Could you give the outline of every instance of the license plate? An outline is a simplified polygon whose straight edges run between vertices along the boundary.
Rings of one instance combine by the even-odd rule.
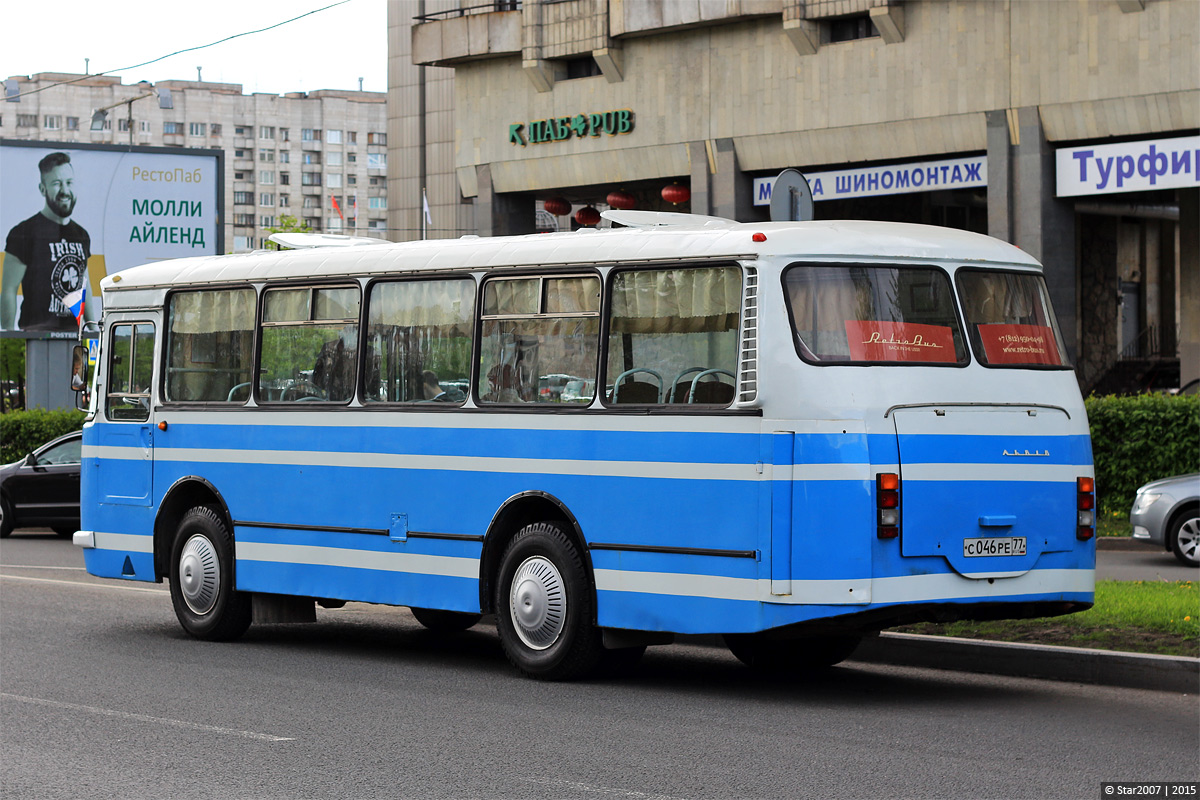
[[[963,539],[963,553],[965,557],[1022,556],[1026,554],[1026,537],[987,537],[979,538]]]

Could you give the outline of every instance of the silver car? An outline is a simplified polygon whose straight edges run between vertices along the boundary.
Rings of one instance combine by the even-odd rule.
[[[1178,560],[1188,566],[1200,566],[1200,474],[1190,474],[1163,479],[1145,484],[1138,489],[1130,517],[1134,539],[1157,545],[1173,552]]]

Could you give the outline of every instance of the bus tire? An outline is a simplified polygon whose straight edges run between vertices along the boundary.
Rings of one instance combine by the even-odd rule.
[[[414,607],[410,607],[410,611],[419,623],[427,629],[437,632],[458,632],[467,630],[480,621],[482,615],[478,613],[460,612]]]
[[[776,673],[792,673],[818,670],[833,666],[849,657],[861,642],[863,636],[856,634],[812,636],[785,640],[771,639],[760,633],[747,634],[726,634],[724,638],[727,646],[736,658],[753,669]]]
[[[596,667],[604,652],[600,631],[592,623],[595,613],[592,587],[582,557],[561,525],[556,522],[537,522],[522,528],[507,547],[501,560],[495,598],[498,632],[507,657],[514,666],[525,675],[544,680],[566,680],[584,675]]]
[[[170,582],[170,591],[176,616],[187,633],[199,639],[213,641],[226,641],[239,638],[252,622],[252,602],[250,593],[236,591],[234,581],[232,536],[220,515],[206,505],[189,509],[179,524],[172,548]]]

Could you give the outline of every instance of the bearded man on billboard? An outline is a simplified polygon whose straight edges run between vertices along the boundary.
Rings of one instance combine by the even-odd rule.
[[[0,280],[0,330],[47,331],[76,331],[82,311],[82,297],[86,287],[86,269],[91,250],[90,238],[86,230],[70,218],[77,200],[74,191],[74,169],[66,152],[52,152],[39,161],[39,190],[45,200],[44,207],[36,214],[13,227],[8,234],[3,255],[3,274]],[[20,312],[18,320],[18,286],[21,294]]]

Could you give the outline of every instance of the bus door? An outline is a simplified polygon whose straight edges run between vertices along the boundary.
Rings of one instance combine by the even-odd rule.
[[[874,480],[864,420],[836,420],[804,420],[804,433],[774,432],[771,438],[772,495],[771,500],[771,595],[790,595],[791,602],[842,605],[866,605],[872,601],[872,539],[857,533],[874,529],[875,508],[864,501]]]
[[[1011,406],[927,406],[894,410],[900,462],[900,546],[903,557],[941,556],[960,574],[974,578],[1011,577],[1030,571],[1043,553],[1068,550],[1075,546],[1077,492],[1074,475],[1082,468],[1071,466],[1091,460],[1079,451],[1079,438],[1061,435],[1070,424],[1065,411],[1056,408]]]
[[[156,321],[142,317],[110,319],[106,327],[107,340],[105,349],[107,365],[105,386],[99,387],[105,424],[96,426],[95,442],[99,457],[87,459],[95,473],[99,503],[150,508],[153,492],[153,418],[151,401],[154,377]]]

